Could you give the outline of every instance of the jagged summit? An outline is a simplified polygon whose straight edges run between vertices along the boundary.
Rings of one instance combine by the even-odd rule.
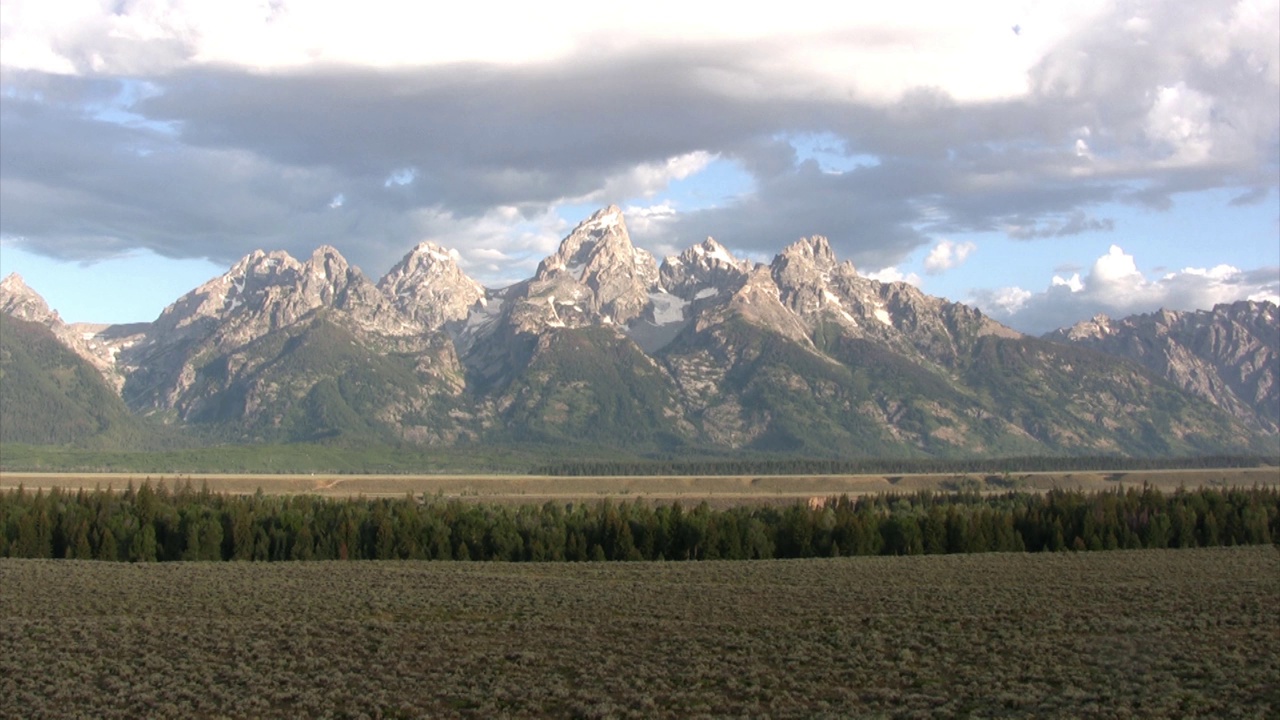
[[[620,208],[611,204],[581,223],[563,239],[557,251],[542,261],[532,281],[526,287],[526,306],[521,314],[523,324],[545,324],[553,327],[591,324],[600,321],[618,325],[626,324],[644,313],[651,293],[658,290],[658,268],[651,253],[633,246]]]
[[[666,291],[687,300],[699,299],[723,290],[733,289],[742,283],[752,266],[749,261],[736,259],[722,244],[709,237],[701,243],[687,249],[678,255],[667,257],[659,270],[661,284]]]
[[[274,300],[300,284],[304,271],[303,265],[286,252],[255,250],[239,260],[225,273],[210,280],[184,295],[163,310],[156,322],[158,328],[175,331],[201,324],[209,324],[232,315],[262,310]]]
[[[62,320],[58,313],[49,307],[44,298],[37,292],[28,286],[20,274],[13,272],[0,281],[0,310],[20,319],[43,324],[47,326],[62,325]]]
[[[602,276],[638,275],[649,281],[656,280],[656,264],[651,254],[633,246],[621,211],[615,204],[595,213],[580,224],[563,239],[556,253],[543,260],[535,277],[544,280],[553,272],[565,272],[577,281],[599,287]]]
[[[828,269],[836,265],[838,261],[830,245],[829,240],[824,236],[817,235],[807,238],[802,238],[788,246],[779,254],[778,259],[784,262],[807,262],[820,269]]]
[[[447,322],[465,319],[472,308],[486,300],[487,293],[480,284],[465,274],[457,262],[457,254],[431,242],[421,242],[405,255],[378,283],[377,288],[390,298],[396,308],[426,331],[435,331]]]
[[[1100,313],[1087,320],[1080,321],[1069,327],[1055,331],[1065,338],[1073,341],[1080,340],[1102,338],[1112,332],[1111,318],[1104,314]]]

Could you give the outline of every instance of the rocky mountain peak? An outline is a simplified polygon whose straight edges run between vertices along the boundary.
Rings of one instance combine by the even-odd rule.
[[[1066,339],[1073,341],[1079,341],[1087,339],[1096,339],[1103,338],[1113,331],[1111,325],[1111,318],[1104,314],[1100,313],[1088,320],[1081,321],[1067,328],[1057,331]]]
[[[849,301],[867,303],[876,290],[870,282],[858,275],[852,263],[837,260],[828,240],[820,235],[801,239],[786,248],[776,256],[770,266],[771,273],[782,294],[783,302],[800,314],[806,316],[832,309],[838,317],[857,323],[847,311],[853,308],[843,306]],[[856,316],[864,316],[861,311]]]
[[[824,236],[814,236],[809,238],[802,238],[789,246],[776,256],[770,266],[775,281],[783,292],[785,302],[795,308],[798,294],[809,295],[816,293],[819,304],[826,296],[823,291],[833,278],[833,274],[842,276],[852,282],[860,280],[851,262],[839,263],[828,241]],[[812,298],[805,298],[805,304],[812,304]]]
[[[398,310],[429,331],[437,329],[447,322],[465,319],[472,307],[486,299],[486,291],[480,284],[465,274],[456,262],[457,254],[431,242],[422,242],[408,253],[378,282],[378,289],[387,296]]]
[[[331,282],[340,282],[345,280],[346,275],[350,269],[350,265],[337,249],[329,245],[322,245],[313,251],[312,255],[305,265],[309,269],[318,276],[322,277]]]
[[[790,264],[799,263],[811,266],[820,270],[826,270],[835,266],[838,262],[827,238],[819,235],[806,238],[801,238],[784,249],[775,259],[774,264],[785,263]]]
[[[737,259],[722,245],[709,236],[705,241],[687,249],[677,256],[666,257],[659,271],[662,287],[672,294],[687,300],[695,299],[700,293],[706,294],[707,290],[734,290],[744,279],[752,267],[748,261]]]
[[[556,253],[543,260],[538,269],[537,278],[542,279],[554,272],[564,272],[580,282],[586,282],[589,269],[598,269],[604,265],[633,262],[637,251],[632,244],[620,209],[613,204],[592,215],[581,223],[563,239]]]
[[[15,272],[0,280],[0,311],[5,312],[19,319],[40,323],[47,326],[62,325],[62,321],[58,313],[50,308],[42,296],[27,285],[21,275]]]
[[[743,268],[746,263],[735,259],[725,247],[709,235],[703,242],[688,249],[680,258],[688,262],[692,262],[709,267],[725,266]]]
[[[334,304],[345,300],[345,291],[354,284],[368,284],[358,269],[353,267],[337,249],[327,244],[315,249],[310,259],[303,265],[302,281],[299,289],[306,298],[306,306],[313,307]]]
[[[621,212],[617,206],[611,205],[594,214],[574,229],[561,243],[557,252],[542,261],[528,289],[530,293],[543,297],[548,311],[539,315],[552,325],[565,321],[557,309],[557,303],[569,308],[578,307],[584,314],[581,319],[598,317],[614,324],[625,324],[642,315],[649,303],[649,293],[658,290],[658,267],[652,255],[632,244]],[[578,320],[567,324],[578,325]]]
[[[304,273],[304,266],[290,255],[282,251],[267,252],[256,250],[237,261],[225,274],[210,280],[184,295],[164,310],[156,321],[156,328],[162,332],[178,331],[197,325],[211,325],[234,314],[260,311],[267,305],[271,296],[278,295],[282,288],[297,288]]]
[[[419,243],[402,258],[392,269],[393,273],[399,271],[422,272],[428,274],[439,273],[443,268],[456,267],[459,255],[455,250],[447,249],[431,241],[424,241]]]

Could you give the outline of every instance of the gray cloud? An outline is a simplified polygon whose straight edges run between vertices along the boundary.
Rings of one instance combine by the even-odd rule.
[[[1109,232],[1115,229],[1115,221],[1109,218],[1098,219],[1089,217],[1082,211],[1074,211],[1064,218],[1045,218],[1041,220],[1032,220],[1026,225],[1013,225],[1006,231],[1010,237],[1025,240],[1043,238],[1065,237],[1090,232]]]
[[[1270,189],[1266,187],[1256,187],[1238,195],[1229,201],[1229,206],[1239,207],[1259,204],[1266,200],[1270,193]]]

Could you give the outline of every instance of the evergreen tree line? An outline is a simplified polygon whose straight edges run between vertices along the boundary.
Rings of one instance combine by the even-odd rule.
[[[306,495],[284,496],[215,494],[186,485],[175,490],[146,483],[123,491],[29,492],[21,489],[0,493],[0,556],[128,561],[372,559],[433,559],[531,561],[763,559],[861,555],[895,555],[1002,551],[1023,552],[1195,547],[1280,542],[1280,488],[1178,490],[1167,495],[1151,487],[1089,493],[1057,490],[1043,494],[917,493],[835,498],[783,507],[744,506],[715,511],[704,502],[694,507],[605,500],[592,503],[507,506],[408,496],[398,499],[332,499]]]
[[[704,475],[801,475],[914,474],[1034,472],[1140,471],[1145,470],[1243,468],[1280,465],[1280,457],[1238,456],[1134,457],[1100,456],[1033,456],[1006,458],[898,458],[827,459],[769,456],[756,458],[722,459],[671,459],[576,461],[544,464],[534,468],[533,474],[559,476],[679,476]]]

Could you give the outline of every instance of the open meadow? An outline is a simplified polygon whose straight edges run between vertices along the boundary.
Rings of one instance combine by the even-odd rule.
[[[531,504],[616,499],[695,503],[705,500],[713,507],[753,504],[788,505],[814,497],[871,495],[896,492],[972,490],[993,493],[1015,490],[1038,492],[1060,489],[1089,492],[1151,486],[1167,492],[1178,488],[1280,486],[1280,467],[1246,467],[1242,468],[1109,471],[1063,471],[1003,473],[940,473],[829,475],[574,476],[496,474],[478,475],[252,474],[62,473],[0,472],[0,491],[24,487],[29,490],[121,489],[146,482],[175,488],[187,484],[216,493],[252,494],[260,490],[269,495],[310,494],[332,497],[401,497],[410,494],[495,503]]]
[[[1280,710],[1280,554],[1274,546],[1182,550],[848,558],[750,562],[532,563],[335,562],[134,564],[0,559],[0,717],[720,717],[1275,717]]]

